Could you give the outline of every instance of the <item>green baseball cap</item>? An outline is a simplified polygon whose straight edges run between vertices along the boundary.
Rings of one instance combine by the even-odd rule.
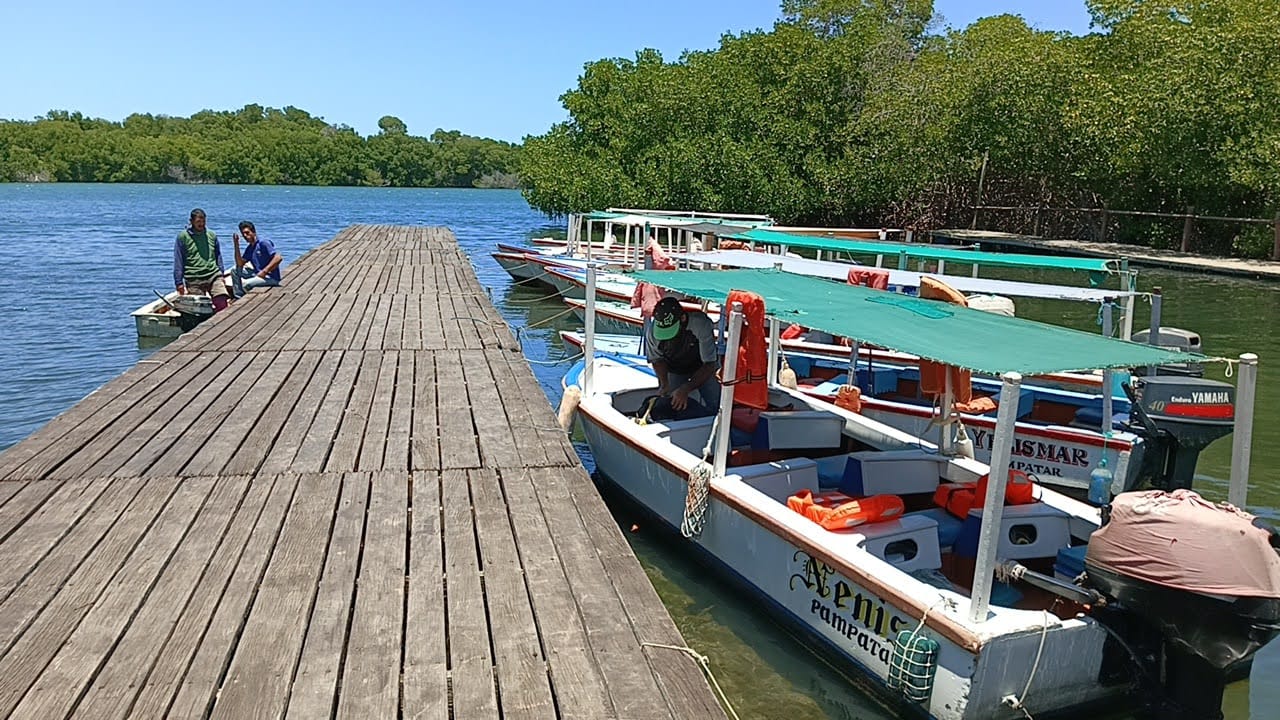
[[[653,318],[653,334],[655,339],[659,341],[665,341],[673,339],[679,334],[684,311],[675,297],[667,297],[660,300],[655,307]]]

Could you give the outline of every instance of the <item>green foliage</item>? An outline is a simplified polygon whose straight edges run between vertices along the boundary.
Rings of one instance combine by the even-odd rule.
[[[119,123],[87,118],[76,112],[54,111],[35,121],[0,121],[0,181],[43,182],[156,182],[327,185],[381,185],[431,187],[513,187],[519,156],[519,146],[438,129],[430,138],[411,136],[400,119],[387,115],[379,120],[380,134],[365,139],[347,126],[332,125],[297,108],[274,109],[252,104],[232,112],[202,111],[186,119],[135,113]]]
[[[782,19],[770,30],[724,36],[713,51],[688,53],[669,63],[653,50],[587,63],[576,87],[560,97],[570,119],[525,142],[519,169],[526,197],[534,207],[556,214],[615,205],[768,213],[785,223],[941,226],[968,225],[985,156],[987,168],[982,199],[987,204],[1080,206],[1182,212],[1190,205],[1200,214],[1270,216],[1280,204],[1280,64],[1275,59],[1280,27],[1280,3],[1237,0],[1186,3],[1154,0],[1091,0],[1089,9],[1100,32],[1082,37],[1034,30],[1016,15],[985,18],[962,30],[931,34],[933,8],[930,0],[781,0]],[[1230,245],[1229,227],[1202,223],[1196,229],[1214,246]],[[1146,243],[1167,233],[1135,227],[1120,237]]]

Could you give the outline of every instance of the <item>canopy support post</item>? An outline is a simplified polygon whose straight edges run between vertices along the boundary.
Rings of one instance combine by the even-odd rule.
[[[730,309],[723,376],[724,380],[722,389],[720,406],[718,410],[719,418],[715,425],[716,434],[714,448],[714,477],[724,477],[728,458],[733,404],[735,385],[731,382],[736,376],[739,345],[743,320],[743,305],[736,301]]]
[[[1101,430],[1105,438],[1113,428],[1113,371],[1109,368],[1104,368],[1102,374],[1102,411]],[[1104,336],[1109,339],[1113,337],[1113,301],[1108,297],[1104,302],[1102,309],[1103,332]]]
[[[1137,270],[1129,270],[1128,259],[1122,259],[1123,270],[1121,274],[1122,288],[1127,294],[1125,304],[1124,319],[1121,338],[1126,341],[1132,340],[1133,318],[1135,304],[1135,297],[1133,293],[1136,289]]]
[[[857,381],[857,363],[860,351],[858,341],[851,340],[850,352],[848,368],[848,377],[846,385],[853,387],[860,387]],[[868,361],[868,377],[870,383],[871,371],[870,365]]]
[[[986,494],[983,503],[983,511],[971,598],[969,620],[975,623],[985,622],[988,616],[994,571],[997,561],[996,555],[1000,541],[1004,504],[1017,411],[1017,401],[1000,402],[993,442]],[[1021,373],[1010,372],[1002,375],[1003,384],[1001,398],[1019,398],[1022,379]]]
[[[1151,298],[1152,305],[1151,310],[1151,323],[1148,341],[1151,346],[1155,347],[1159,347],[1160,343],[1160,330],[1162,318],[1162,289],[1156,286],[1153,290]],[[1158,375],[1157,366],[1152,365],[1147,368],[1147,376],[1154,376]]]
[[[595,322],[596,303],[595,299],[596,281],[596,267],[594,262],[588,262],[586,270],[586,283],[584,343],[583,349],[584,357],[584,366],[582,374],[582,389],[584,397],[588,397],[592,394],[593,378]]]
[[[955,452],[953,444],[953,438],[950,427],[953,422],[953,408],[955,397],[951,368],[947,367],[945,373],[945,387],[941,403],[939,422],[939,452],[945,456],[953,456]]]
[[[767,375],[766,382],[768,387],[772,387],[777,384],[779,369],[779,361],[781,353],[780,348],[780,329],[778,317],[769,317],[769,342]]]
[[[1258,356],[1252,353],[1246,353],[1239,356],[1239,372],[1235,413],[1231,468],[1228,496],[1228,501],[1240,509],[1246,508],[1252,439],[1253,420],[1256,391]]]

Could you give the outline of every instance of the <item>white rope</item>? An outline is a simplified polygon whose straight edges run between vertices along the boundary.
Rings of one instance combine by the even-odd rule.
[[[706,675],[724,707],[733,720],[741,720],[709,667],[709,657],[700,654],[688,647],[655,643],[643,642],[640,646],[668,649],[685,653],[697,661]]]
[[[1025,706],[1027,695],[1037,672],[1039,664],[1041,660],[1049,625],[1049,613],[1042,609],[1043,621],[1042,632],[1039,645],[1035,659],[1032,666],[1031,671],[1021,696],[1013,699],[1012,708],[1022,711],[1027,720],[1034,720],[1032,716]]]

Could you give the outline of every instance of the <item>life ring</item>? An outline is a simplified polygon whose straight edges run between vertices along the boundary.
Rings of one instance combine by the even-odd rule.
[[[767,337],[765,331],[765,302],[759,294],[733,289],[726,299],[724,308],[731,309],[734,303],[741,303],[744,317],[743,333],[739,344],[735,378],[731,381],[735,385],[734,402],[765,411],[768,407],[767,365]]]
[[[951,372],[951,384],[955,403],[960,404],[967,403],[973,400],[970,371],[939,363],[921,359],[919,363],[921,393],[930,396],[938,396],[945,393],[947,373]],[[926,276],[921,278],[919,290],[919,298],[937,300],[967,307],[967,299],[962,293],[936,278]]]

